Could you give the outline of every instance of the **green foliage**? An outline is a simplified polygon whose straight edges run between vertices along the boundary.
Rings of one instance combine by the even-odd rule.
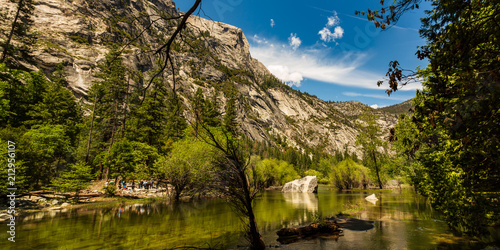
[[[158,169],[158,174],[162,179],[166,179],[175,189],[174,199],[179,200],[180,196],[185,189],[189,189],[199,191],[206,189],[211,180],[212,164],[215,154],[209,145],[197,139],[190,137],[185,138],[174,143],[172,150],[168,156],[163,156],[157,160],[154,167]]]
[[[94,177],[91,173],[91,167],[82,162],[70,165],[70,170],[62,173],[56,178],[52,180],[52,186],[54,190],[62,192],[75,192],[75,200],[78,200],[78,192],[84,189],[89,186],[90,182]]]
[[[167,127],[166,126],[169,116],[167,106],[165,100],[167,96],[167,91],[161,80],[156,82],[151,91],[148,92],[142,104],[134,106],[131,112],[128,124],[128,131],[127,136],[129,139],[145,143],[156,148],[161,152],[166,152]]]
[[[126,179],[133,177],[140,178],[145,178],[153,176],[157,172],[153,164],[159,156],[156,148],[155,148],[144,143],[124,139],[113,144],[109,154],[106,154],[104,161],[110,172],[109,178],[116,178],[120,176]]]
[[[236,118],[237,117],[236,108],[236,100],[234,97],[230,97],[227,101],[225,112],[223,119],[223,124],[225,129],[234,135],[238,135],[238,130]]]
[[[424,79],[422,91],[418,91],[415,100],[415,111],[412,118],[414,135],[402,135],[402,150],[415,160],[413,180],[419,192],[429,197],[433,206],[444,214],[445,219],[453,230],[470,235],[479,236],[484,234],[488,225],[497,224],[500,219],[498,192],[500,188],[499,178],[500,144],[500,60],[498,60],[500,35],[500,3],[496,1],[477,1],[433,1],[433,9],[426,12],[427,16],[422,19],[421,36],[427,39],[427,44],[419,48],[416,54],[421,59],[429,59],[427,68],[418,72],[418,77]],[[371,14],[371,19],[385,19],[384,24],[398,20],[402,13],[411,8],[418,7],[419,0],[397,0],[391,6],[391,11],[387,18]],[[388,92],[396,91],[403,76],[397,62],[392,62],[388,73],[391,88]],[[405,145],[405,140],[413,145]]]
[[[201,88],[198,88],[193,98],[191,103],[193,115],[195,120],[193,126],[194,131],[197,135],[199,128],[205,126],[216,127],[220,125],[220,114],[217,108],[217,92],[213,95],[211,101],[210,99],[206,99]],[[227,121],[230,122],[235,122],[233,121]]]
[[[326,177],[324,174],[318,171],[313,169],[310,169],[305,172],[304,171],[304,176],[316,176],[318,181],[318,183],[323,184],[328,184],[330,182],[327,174]]]
[[[370,181],[368,173],[369,169],[353,161],[353,160],[349,158],[344,160],[337,164],[332,167],[332,171],[330,177],[332,184],[341,190],[345,189],[349,189],[361,187],[366,188]]]
[[[103,191],[105,192],[105,196],[108,197],[113,197],[115,194],[117,190],[117,188],[115,184],[114,183],[112,184],[108,184],[108,185],[103,187]]]
[[[24,123],[30,125],[45,124],[62,125],[64,128],[67,134],[73,142],[75,140],[79,130],[78,124],[82,122],[82,111],[80,107],[76,102],[74,95],[60,84],[55,82],[47,82],[41,73],[37,73],[35,79],[44,82],[40,85],[45,86],[40,95],[40,100],[33,101],[28,112],[30,119]]]
[[[184,131],[187,127],[187,123],[183,115],[183,109],[182,101],[175,91],[169,93],[167,102],[168,118],[166,126],[166,135],[169,140],[174,141],[180,140],[183,136]]]
[[[72,150],[69,137],[65,133],[64,127],[61,125],[36,125],[23,135],[28,144],[23,146],[28,150],[25,155],[25,159],[27,166],[30,166],[27,173],[29,177],[29,183],[35,187],[39,187],[50,183],[52,177],[56,176],[58,173],[71,158]]]
[[[26,130],[24,127],[18,128],[7,127],[5,128],[0,128],[0,149],[0,154],[6,158],[0,166],[0,172],[4,174],[5,178],[0,178],[0,194],[3,195],[8,194],[7,188],[14,187],[9,184],[9,181],[15,181],[15,187],[20,190],[29,190],[28,170],[29,171],[25,158],[26,150],[25,146],[27,143],[26,139],[22,137]],[[15,143],[14,152],[8,152],[9,141]],[[15,173],[15,176],[9,176],[8,173]],[[9,179],[8,177],[11,177],[15,179]],[[9,166],[9,164],[14,164]]]
[[[380,176],[383,171],[382,166],[380,163],[380,159],[385,151],[388,144],[380,139],[381,133],[380,128],[377,123],[378,116],[374,115],[367,108],[363,113],[360,118],[363,123],[359,122],[357,124],[361,130],[356,139],[356,144],[362,146],[364,155],[364,159],[366,163],[374,172],[376,176],[379,187],[381,189],[383,188],[382,177]],[[379,152],[381,147],[383,153]]]
[[[78,35],[71,35],[70,38],[71,39],[76,42],[82,44],[86,45],[90,45],[89,41],[88,39]]]
[[[254,163],[251,167],[250,175],[253,182],[262,187],[277,186],[285,185],[284,184],[300,177],[295,170],[294,166],[282,160],[272,158],[260,160],[260,158],[255,158]]]

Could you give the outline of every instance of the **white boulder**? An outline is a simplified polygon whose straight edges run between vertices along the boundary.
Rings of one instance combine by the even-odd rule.
[[[376,204],[376,201],[378,201],[378,198],[374,195],[376,194],[373,194],[365,198],[367,201],[373,204]]]
[[[306,177],[289,182],[284,185],[282,189],[282,192],[286,193],[290,192],[307,193],[317,193],[317,186],[318,188],[317,180],[316,176],[306,176]]]

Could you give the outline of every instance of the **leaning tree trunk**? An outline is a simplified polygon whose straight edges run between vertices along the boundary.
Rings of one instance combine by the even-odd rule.
[[[252,200],[253,200],[250,193],[248,182],[246,175],[242,169],[238,169],[240,170],[239,176],[242,183],[244,194],[245,204],[249,221],[249,238],[251,242],[252,249],[265,249],[265,244],[258,230],[257,226],[254,211],[253,213]],[[235,164],[240,164],[239,162]]]
[[[384,188],[383,187],[380,177],[379,170],[377,163],[375,152],[372,152],[372,156],[374,161],[375,167],[375,169],[376,173],[379,186],[380,189]]]
[[[11,41],[13,36],[17,21],[18,20],[20,15],[21,9],[23,2],[23,0],[19,0],[18,4],[18,8],[16,14],[16,15],[12,24],[10,32],[8,36],[7,40],[4,45],[4,48],[2,56],[0,60],[0,62],[4,62],[8,53]]]

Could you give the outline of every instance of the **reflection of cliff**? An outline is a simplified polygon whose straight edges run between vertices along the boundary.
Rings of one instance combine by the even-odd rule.
[[[287,203],[291,203],[294,208],[299,208],[304,209],[308,211],[315,212],[318,210],[318,199],[316,194],[312,193],[283,193],[284,198]]]

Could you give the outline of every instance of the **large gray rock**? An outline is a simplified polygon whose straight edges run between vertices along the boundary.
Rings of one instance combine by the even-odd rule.
[[[318,188],[317,180],[316,176],[306,176],[305,178],[299,179],[286,183],[283,187],[282,192],[286,193],[290,192],[309,193],[317,193],[317,186]]]
[[[238,92],[237,115],[236,119],[241,133],[252,140],[272,142],[276,138],[282,138],[288,146],[303,150],[303,144],[313,148],[321,145],[328,154],[346,150],[351,154],[362,156],[361,146],[354,145],[360,129],[355,120],[367,106],[359,102],[326,102],[315,97],[280,87],[263,87],[270,74],[266,66],[251,56],[259,54],[257,49],[250,52],[250,44],[240,28],[191,15],[185,31],[197,38],[201,31],[208,32],[210,36],[200,39],[211,54],[216,56],[217,60],[204,53],[194,53],[187,51],[187,45],[181,49],[171,51],[179,66],[175,71],[180,95],[185,108],[184,116],[192,122],[194,118],[191,110],[191,99],[197,89],[201,87],[207,98],[215,94],[220,83],[228,81],[235,86]],[[54,72],[56,64],[63,63],[68,86],[78,99],[83,98],[84,103],[89,101],[87,95],[89,89],[97,79],[95,75],[99,70],[98,64],[104,61],[106,53],[110,50],[109,44],[117,42],[129,43],[127,38],[123,40],[112,30],[119,29],[128,35],[142,34],[135,42],[126,47],[122,54],[123,62],[131,70],[148,75],[147,71],[155,67],[159,55],[153,55],[141,50],[145,47],[154,51],[163,45],[163,40],[170,37],[174,29],[170,23],[156,18],[158,14],[155,10],[161,10],[163,14],[175,16],[184,14],[178,12],[172,0],[134,0],[128,1],[106,0],[97,1],[75,0],[36,0],[32,30],[37,33],[38,41],[36,47],[31,48],[35,63],[25,66],[35,71],[42,69],[47,73]],[[397,115],[377,110],[373,110],[379,117],[376,122],[385,133],[384,138],[390,136],[389,131],[397,122]],[[16,3],[9,0],[0,0],[0,7],[8,9],[11,13],[15,13]],[[9,14],[6,22],[0,22],[0,30],[8,30],[14,14]],[[237,77],[230,77],[220,68],[221,64],[233,70],[237,69]],[[228,100],[223,93],[216,97],[222,111]],[[165,72],[167,84],[173,84],[172,73]],[[109,21],[117,16],[126,21],[116,23]],[[131,86],[137,86],[143,82],[130,81]],[[266,57],[282,56],[270,54]],[[147,28],[154,21],[152,29]],[[60,200],[65,197],[52,197]]]

